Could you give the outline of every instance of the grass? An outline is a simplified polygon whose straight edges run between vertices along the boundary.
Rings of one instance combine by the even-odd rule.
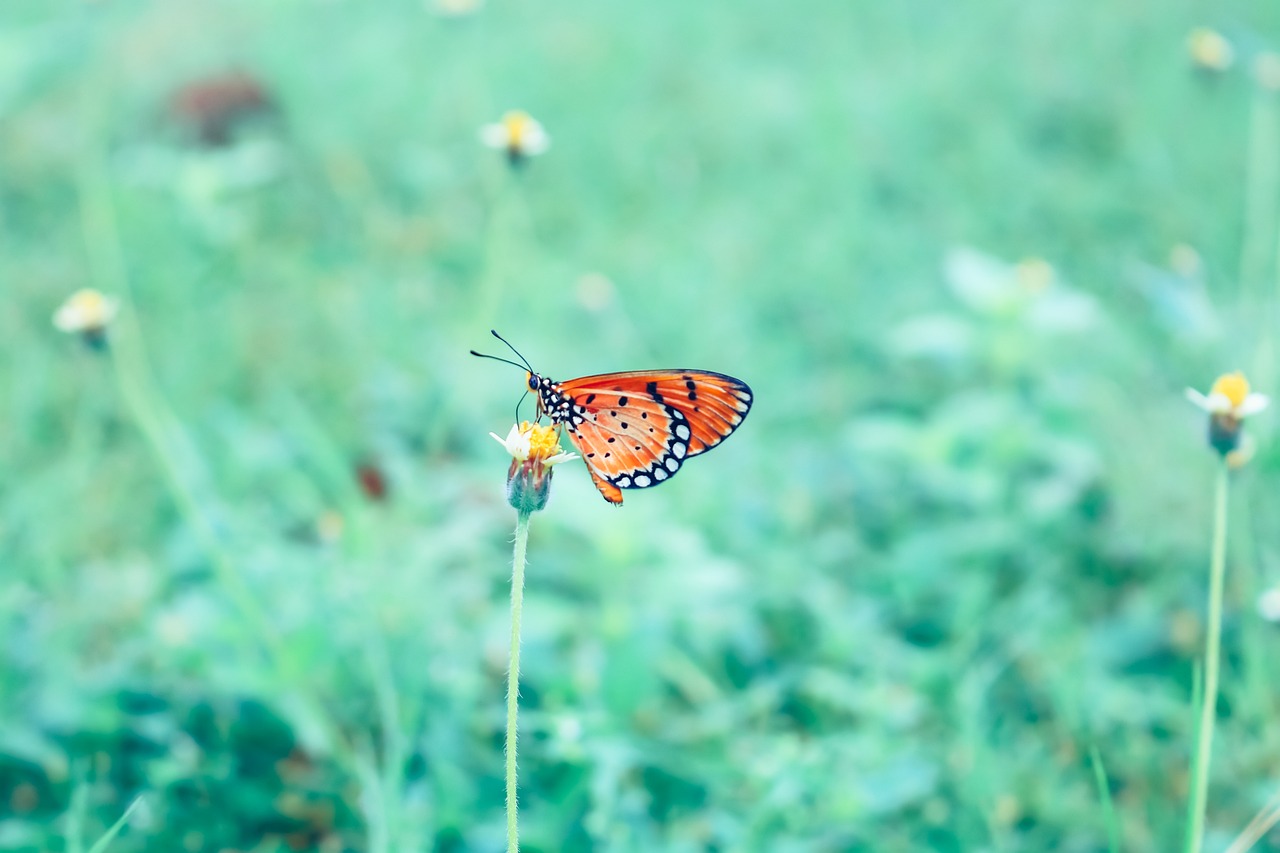
[[[1189,701],[1201,643],[1213,460],[1180,390],[1256,360],[1275,299],[1274,213],[1246,159],[1259,97],[1246,67],[1254,51],[1280,48],[1280,12],[1253,5],[973,4],[571,4],[558,8],[494,0],[476,17],[445,21],[418,3],[20,3],[0,10],[0,320],[0,789],[0,847],[66,851],[103,836],[140,795],[147,801],[107,850],[497,850],[503,845],[503,720],[510,516],[501,491],[507,461],[486,434],[508,430],[522,376],[465,354],[497,327],[551,377],[680,364],[733,373],[753,385],[757,404],[741,432],[670,483],[607,507],[581,470],[563,467],[531,537],[521,682],[521,835],[525,850],[1102,850],[1176,849],[1181,843],[1196,713]],[[1261,451],[1234,486],[1218,715],[1204,849],[1223,850],[1275,793],[1276,633],[1254,611],[1255,593],[1273,582],[1276,457],[1266,414],[1249,424]],[[172,414],[163,464],[104,360],[50,329],[51,312],[76,287],[111,283],[114,245],[135,322],[117,328],[119,352],[145,346],[157,397]],[[177,85],[231,67],[257,74],[282,106],[283,120],[234,149],[202,150],[178,143],[161,107]],[[514,183],[475,129],[518,106],[546,124],[554,146]],[[1202,23],[1223,29],[1241,54],[1237,68],[1210,80],[1187,67],[1184,37]],[[387,501],[367,500],[352,471],[373,459],[391,483]],[[118,233],[105,247],[81,217],[108,204]],[[257,629],[228,584],[232,571],[271,626]],[[1195,247],[1203,271],[1170,266],[1176,245]],[[1054,284],[1038,287],[1029,257],[1052,264]]]

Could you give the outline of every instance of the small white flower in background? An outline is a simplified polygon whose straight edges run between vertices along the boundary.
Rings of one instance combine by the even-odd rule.
[[[119,305],[118,300],[108,297],[93,289],[82,289],[72,295],[55,312],[53,320],[55,327],[64,332],[71,333],[81,333],[86,331],[103,329],[112,321],[118,312]]]
[[[1231,44],[1221,33],[1206,27],[1198,27],[1190,33],[1187,40],[1187,48],[1192,62],[1197,69],[1208,72],[1221,73],[1230,68],[1234,61],[1234,50]]]
[[[1269,398],[1265,395],[1251,391],[1249,383],[1243,374],[1239,371],[1219,376],[1207,395],[1188,387],[1185,392],[1188,400],[1210,416],[1208,437],[1210,445],[1225,457],[1241,448],[1241,431],[1243,419],[1263,411],[1269,403]]]
[[[105,332],[107,327],[115,318],[119,309],[119,300],[108,297],[93,289],[83,289],[74,293],[54,312],[53,323],[58,330],[70,334],[78,334],[88,343],[94,346],[102,346],[105,342]]]
[[[541,124],[524,111],[515,110],[506,112],[499,122],[485,125],[480,130],[480,139],[483,144],[491,148],[505,151],[512,165],[520,165],[526,159],[543,153],[550,147],[550,138]]]
[[[1192,388],[1186,388],[1186,396],[1195,405],[1210,414],[1219,415],[1226,414],[1238,419],[1242,419],[1265,409],[1270,401],[1267,396],[1250,390],[1249,383],[1241,372],[1221,375],[1214,383],[1208,396]]]
[[[1102,320],[1102,311],[1094,297],[1068,285],[1049,262],[1039,257],[1028,257],[1017,263],[1011,263],[975,249],[962,246],[948,250],[943,262],[943,274],[951,292],[973,311],[988,317],[1016,318],[1032,330],[1050,333],[1077,333],[1090,330]]]
[[[1262,618],[1272,623],[1280,623],[1280,586],[1273,586],[1260,594],[1257,604],[1257,609]]]

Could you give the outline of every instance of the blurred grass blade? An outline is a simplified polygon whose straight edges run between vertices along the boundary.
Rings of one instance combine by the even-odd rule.
[[[83,777],[83,768],[78,767],[77,777],[79,780],[73,789],[67,813],[65,835],[68,853],[84,853],[83,832],[84,816],[87,810],[88,786]]]
[[[1249,850],[1274,826],[1280,821],[1280,790],[1277,790],[1228,848],[1224,853],[1245,853]]]
[[[1120,853],[1121,834],[1118,820],[1111,795],[1109,783],[1105,768],[1099,752],[1096,746],[1091,746],[1089,752],[1103,812],[1103,820],[1107,830],[1109,853]]]
[[[137,796],[120,817],[98,840],[89,850],[88,853],[103,853],[127,824],[130,817],[143,801],[142,796]]]

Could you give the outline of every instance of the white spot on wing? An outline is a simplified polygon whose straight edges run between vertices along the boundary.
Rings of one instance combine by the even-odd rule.
[[[672,451],[675,457],[683,459],[687,452],[687,445],[682,442],[675,442],[672,447]]]
[[[630,487],[632,482],[630,477],[625,475],[620,477],[616,481],[616,485],[623,488]]]
[[[683,423],[678,423],[675,427],[675,433],[677,437],[683,440],[687,440],[690,435],[689,427]]]
[[[667,457],[665,461],[665,466],[671,473],[675,473],[678,469],[681,463],[674,457]]]
[[[666,470],[660,467],[656,467],[653,472],[654,478],[658,481],[664,480],[668,476]]]
[[[639,474],[634,477],[634,483],[636,487],[644,488],[650,486],[652,482],[649,476],[644,474]]]

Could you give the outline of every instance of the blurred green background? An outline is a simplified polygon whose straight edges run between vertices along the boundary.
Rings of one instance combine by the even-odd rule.
[[[502,748],[512,513],[502,498],[507,457],[486,433],[509,430],[523,375],[465,354],[497,327],[552,377],[683,365],[732,373],[753,385],[757,405],[739,433],[672,482],[608,507],[578,465],[559,468],[549,509],[533,518],[525,615],[521,766],[523,847],[531,851],[1108,850],[1109,830],[1090,752],[1102,758],[1124,850],[1175,850],[1181,840],[1194,721],[1190,696],[1202,641],[1213,459],[1182,389],[1242,367],[1264,393],[1275,390],[1280,101],[1253,71],[1256,56],[1280,46],[1280,5],[1255,3],[623,2],[356,3],[339,0],[192,3],[4,1],[0,19],[0,679],[0,848],[83,851],[143,795],[111,851],[492,851],[503,847]],[[1209,850],[1222,850],[1280,785],[1280,637],[1255,604],[1280,577],[1272,420],[1250,422],[1259,452],[1234,482],[1222,700],[1209,799]],[[52,329],[52,311],[79,287],[95,287],[124,302],[105,353]],[[552,149],[517,172],[477,141],[477,129],[513,107],[529,110],[551,133]],[[1196,68],[1186,39],[1200,25],[1217,27],[1235,48],[1229,68]]]

